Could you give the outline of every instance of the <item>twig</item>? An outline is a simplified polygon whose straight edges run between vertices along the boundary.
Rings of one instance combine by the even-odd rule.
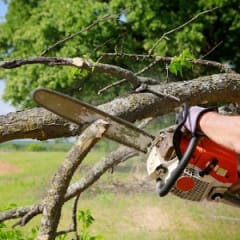
[[[111,88],[118,85],[125,83],[127,80],[125,79],[121,79],[123,80],[120,80],[111,84],[110,84],[103,88],[98,91],[98,95],[102,94],[105,90],[106,91]]]
[[[77,224],[77,213],[78,203],[80,196],[80,192],[75,198],[74,200],[72,214],[72,230],[73,228],[75,233],[76,239],[77,240],[80,238],[80,237],[78,233]]]
[[[62,235],[74,232],[74,229],[70,228],[68,229],[59,231],[56,233],[56,237]]]
[[[58,236],[69,233],[74,232],[75,234],[76,240],[79,240],[80,238],[79,233],[78,235],[77,222],[77,207],[80,196],[80,194],[78,194],[75,198],[73,203],[72,214],[72,222],[70,228],[66,230],[62,230],[57,232],[56,235],[57,236]]]
[[[35,216],[41,213],[42,211],[41,207],[41,203],[39,203],[31,206],[21,207],[5,211],[0,213],[0,223],[7,220],[20,218],[25,216],[26,215],[30,212],[35,211],[33,210],[38,210],[36,211],[35,212]],[[20,223],[18,224],[14,224],[14,226],[16,226],[20,224]]]
[[[166,32],[157,40],[153,46],[149,51],[149,55],[153,55],[152,54],[154,50],[160,42],[163,39],[167,37],[167,35],[168,35],[181,29],[188,25],[194,21],[201,16],[211,12],[214,11],[220,7],[216,7],[211,9],[210,9],[199,13],[195,16],[186,22],[179,26],[175,28],[170,30],[171,31]]]
[[[98,95],[102,94],[105,90],[106,91],[111,88],[115,86],[120,85],[128,81],[126,79],[122,79],[118,81],[108,85],[107,86],[103,88],[98,91]],[[143,73],[149,70],[156,65],[159,61],[160,60],[155,60],[155,61],[151,63],[145,67],[141,70],[136,73],[136,76],[138,76]],[[155,80],[151,79],[151,82],[156,84],[159,83]],[[144,82],[144,77],[142,77],[142,82]]]
[[[114,53],[103,53],[102,56],[105,57],[125,57],[132,58],[136,60],[143,59],[147,59],[151,58],[156,60],[159,62],[169,63],[171,62],[173,58],[172,57],[168,57],[151,55],[142,54],[138,54],[120,53],[122,54]],[[221,72],[230,73],[234,73],[236,72],[229,67],[219,62],[209,60],[205,60],[201,58],[199,59],[197,59],[189,61],[190,62],[193,64],[197,65],[208,66],[214,67],[220,69]]]
[[[139,71],[138,70],[137,75],[139,75],[147,71],[148,71],[156,65],[160,60],[159,59],[155,59],[155,60],[145,67]]]
[[[223,43],[223,41],[221,41],[215,45],[212,49],[209,50],[211,51],[209,51],[204,55],[201,57],[200,58],[200,59],[204,59],[206,57],[211,53]]]
[[[142,84],[136,89],[134,90],[137,92],[149,92],[159,97],[164,97],[169,98],[175,101],[180,102],[182,101],[177,97],[167,94],[160,92],[154,91],[154,90],[149,88],[146,84]]]
[[[72,39],[78,35],[84,32],[89,30],[99,23],[104,21],[112,19],[115,19],[119,16],[117,15],[108,15],[101,17],[96,20],[91,24],[86,27],[85,27],[78,32],[75,33],[61,40],[60,40],[49,47],[40,54],[40,56],[44,56],[45,55],[54,48]]]
[[[31,211],[26,212],[28,213],[26,214],[18,221],[14,224],[13,223],[13,227],[15,227],[19,225],[21,226],[25,226],[32,218],[36,216],[41,212],[41,207],[40,209],[41,204],[42,203],[34,205],[33,206],[30,210]]]

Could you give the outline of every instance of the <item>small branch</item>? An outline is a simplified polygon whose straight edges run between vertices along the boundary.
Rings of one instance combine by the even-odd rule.
[[[167,63],[169,63],[171,62],[173,58],[171,57],[167,57],[151,55],[141,54],[134,54],[120,53],[122,54],[116,53],[103,53],[102,56],[105,57],[120,57],[125,58],[123,57],[132,58],[138,61],[140,59],[155,59],[155,61]],[[210,67],[208,66],[214,67],[218,69],[222,72],[229,73],[234,73],[236,72],[224,64],[215,61],[205,60],[201,58],[202,59],[197,59],[189,61],[190,62],[195,65],[200,65]]]
[[[181,102],[180,98],[176,97],[172,95],[160,92],[155,91],[152,89],[148,87],[149,86],[145,84],[141,84],[136,90],[135,88],[135,92],[149,92],[157,96],[162,98],[163,97],[169,98],[180,103]]]
[[[107,156],[101,161],[95,164],[91,170],[83,177],[77,182],[72,184],[68,189],[68,190],[65,196],[65,201],[67,201],[78,194],[82,193],[98,180],[107,170],[131,157],[135,156],[139,154],[137,151],[127,147],[123,146],[121,146],[116,151],[111,153]]]
[[[135,156],[140,153],[135,150],[124,146],[120,146],[117,150],[109,154],[105,157],[99,162],[94,165],[92,169],[88,171],[88,173],[77,182],[70,185],[66,194],[63,201],[67,201],[83,192],[87,189],[99,179],[103,174],[114,166],[122,162],[131,157]],[[13,209],[6,211],[0,213],[0,223],[12,219],[23,218],[30,213],[34,209],[39,210],[35,212],[35,216],[36,216],[42,213],[44,208],[43,202],[39,203],[31,206],[29,206],[18,208]],[[68,230],[64,231],[61,231],[57,234],[61,234],[74,231],[72,227]],[[20,219],[15,225],[15,226],[19,225],[23,225]],[[146,120],[147,123],[150,120]],[[23,223],[26,224],[26,222]]]
[[[210,54],[224,42],[222,41],[221,41],[215,45],[212,49],[209,50],[211,51],[209,51],[199,59],[204,59],[205,58]]]
[[[137,75],[139,75],[147,71],[148,71],[156,65],[156,64],[161,60],[157,59],[155,60],[151,63],[139,71],[138,70]]]
[[[54,48],[55,48],[60,45],[72,39],[78,35],[84,32],[89,30],[99,23],[104,21],[112,19],[115,19],[120,16],[116,15],[107,15],[102,17],[101,17],[96,20],[91,24],[86,27],[85,27],[78,32],[75,33],[61,40],[60,40],[49,47],[40,54],[40,56],[44,56],[45,55]]]
[[[6,221],[6,220],[15,219],[23,217],[29,213],[30,212],[35,212],[35,216],[41,213],[42,212],[41,203],[39,203],[31,206],[21,207],[5,211],[0,213],[0,223]],[[14,226],[21,225],[19,221],[19,224],[14,224]]]
[[[153,55],[152,54],[154,50],[161,41],[165,38],[167,38],[168,35],[181,29],[188,25],[194,21],[201,16],[211,12],[214,11],[220,7],[217,7],[201,12],[186,22],[179,26],[175,28],[170,30],[171,31],[166,32],[157,40],[153,46],[149,51],[149,55]]]
[[[133,86],[137,86],[141,82],[141,78],[139,77],[131,71],[114,65],[98,63],[92,63],[92,62],[80,57],[71,58],[51,57],[33,57],[35,58],[22,59],[18,59],[0,62],[0,68],[10,69],[19,67],[24,65],[39,64],[43,64],[51,66],[60,66],[58,65],[66,66],[70,66],[94,72],[105,73],[118,77],[127,79]]]
[[[69,229],[63,230],[56,233],[56,237],[57,236],[73,232],[75,233],[75,238],[76,240],[80,239],[80,237],[78,233],[77,224],[77,207],[80,196],[80,194],[78,194],[75,198],[73,203],[72,214],[72,223]]]
[[[80,235],[79,237],[77,226],[77,215],[78,203],[80,196],[80,194],[78,194],[75,198],[74,200],[72,212],[72,224],[71,228],[74,230],[76,239],[79,239]]]
[[[12,226],[15,227],[19,225],[22,226],[26,225],[32,218],[36,216],[40,213],[41,213],[42,209],[40,206],[41,206],[41,202],[40,204],[33,205],[33,207],[18,221]]]
[[[120,85],[127,82],[127,80],[126,79],[122,79],[122,80],[115,82],[99,90],[98,93],[99,95],[105,91],[106,91],[111,88],[115,86]],[[159,61],[160,60],[155,60],[155,61],[151,63],[147,66],[141,70],[136,73],[136,76],[138,76],[143,73],[149,70],[156,65]],[[141,81],[142,83],[157,84],[160,82],[150,78],[141,77]]]
[[[125,79],[121,79],[123,80],[120,80],[111,84],[110,84],[103,88],[98,91],[98,95],[100,95],[105,91],[106,91],[111,88],[115,86],[120,85],[128,81]]]

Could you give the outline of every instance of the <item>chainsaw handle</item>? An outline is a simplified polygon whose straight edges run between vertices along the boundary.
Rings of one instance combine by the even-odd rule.
[[[187,148],[187,149],[179,162],[178,166],[176,168],[171,174],[171,175],[167,181],[166,183],[161,185],[161,183],[158,185],[157,192],[160,197],[164,196],[168,193],[182,173],[186,167],[194,151],[198,141],[198,137],[197,135],[193,135],[191,139]]]

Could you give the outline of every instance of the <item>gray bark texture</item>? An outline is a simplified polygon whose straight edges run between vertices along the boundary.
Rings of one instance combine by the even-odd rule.
[[[188,81],[169,83],[158,85],[151,85],[143,92],[133,93],[126,96],[117,98],[105,104],[97,106],[102,110],[108,113],[122,118],[132,122],[149,117],[155,117],[163,115],[167,113],[172,112],[184,102],[186,102],[190,105],[209,103],[214,103],[218,102],[227,103],[233,102],[238,103],[240,102],[240,94],[239,90],[240,84],[240,74],[225,73],[202,77]],[[27,138],[43,140],[52,138],[76,136],[80,133],[85,125],[75,125],[41,108],[33,108],[0,116],[0,142],[3,142],[16,139]],[[168,96],[174,96],[180,99],[179,102]]]
[[[64,203],[64,198],[71,179],[74,173],[77,168],[89,151],[93,146],[102,136],[109,124],[105,121],[99,120],[93,124],[88,127],[80,136],[68,154],[57,172],[53,178],[46,197],[43,202],[42,218],[38,236],[37,236],[36,240],[50,240],[55,239],[57,227],[61,216],[61,210]]]

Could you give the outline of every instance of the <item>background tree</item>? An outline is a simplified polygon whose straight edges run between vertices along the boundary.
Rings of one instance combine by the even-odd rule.
[[[190,3],[184,0],[178,1],[163,1],[157,2],[152,0],[148,1],[142,0],[137,2],[116,0],[106,1],[60,1],[18,1],[13,0],[9,2],[9,7],[5,22],[0,24],[0,57],[4,60],[8,59],[30,57],[43,55],[52,57],[65,56],[72,57],[83,56],[94,61],[99,61],[120,66],[136,72],[153,61],[148,58],[131,59],[126,57],[103,57],[103,53],[129,53],[158,56],[172,56],[179,55],[184,49],[188,49],[198,58],[202,58],[207,55],[208,59],[231,64],[238,72],[239,64],[239,48],[237,32],[240,30],[238,14],[239,10],[239,4],[237,0],[225,1],[226,0],[197,1]],[[96,94],[99,90],[111,82],[116,81],[117,77],[78,70],[69,70],[69,68],[49,68],[45,66],[31,65],[16,70],[6,71],[1,71],[1,78],[6,79],[7,85],[4,98],[16,106],[32,106],[32,101],[28,96],[31,91],[38,86],[42,86],[61,91],[93,103],[99,103],[110,99],[129,88],[129,84],[125,84],[120,87],[112,88],[99,97]],[[148,72],[148,76],[154,77],[157,81],[166,80],[166,72],[163,67],[163,63],[158,63]],[[163,34],[182,25],[203,11],[218,7],[213,13],[203,14],[189,24],[167,35]],[[193,77],[191,73],[185,73],[185,78]],[[202,73],[199,69],[195,68],[195,75]],[[72,36],[71,40],[55,43]],[[44,52],[44,50],[53,45],[55,46]],[[208,72],[214,71],[208,68]]]
[[[9,9],[5,23],[1,24],[0,46],[2,60],[0,66],[3,70],[0,76],[8,81],[5,98],[17,106],[28,107],[33,105],[30,92],[37,87],[41,86],[54,89],[96,104],[106,102],[98,106],[102,110],[133,122],[149,117],[154,118],[173,111],[184,101],[190,104],[209,103],[240,103],[239,93],[240,75],[234,72],[231,67],[238,71],[238,57],[237,31],[240,26],[238,22],[238,1],[198,1],[190,4],[186,1],[138,1],[134,3],[130,1],[60,1],[19,1],[11,0],[9,4]],[[43,215],[42,221],[37,239],[54,239],[57,235],[57,228],[64,202],[74,197],[78,200],[80,194],[110,168],[124,159],[137,154],[134,150],[125,148],[105,158],[76,183],[70,184],[72,176],[89,150],[104,134],[108,126],[106,122],[98,121],[86,129],[85,122],[80,125],[73,124],[41,108],[32,108],[0,117],[0,142],[21,138],[45,139],[80,135],[78,141],[69,152],[53,179],[47,195],[33,206],[18,208],[0,213],[0,221],[19,218],[17,225],[25,225],[34,217],[39,214]],[[115,86],[103,96],[98,97],[96,93],[102,88],[118,79],[127,84]],[[168,67],[178,75],[169,74]],[[190,81],[178,81],[187,76]],[[207,55],[211,61],[202,59]]]

